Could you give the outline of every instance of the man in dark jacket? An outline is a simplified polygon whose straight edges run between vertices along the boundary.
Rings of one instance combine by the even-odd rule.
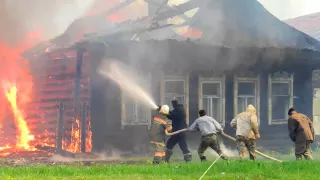
[[[186,140],[186,134],[187,133],[183,132],[181,133],[173,136],[168,139],[166,146],[166,151],[165,158],[166,162],[169,162],[171,155],[172,157],[173,152],[172,150],[177,143],[178,143],[180,148],[182,151],[184,155],[184,159],[187,163],[188,162],[192,160],[192,157],[187,145]],[[179,104],[178,100],[172,100],[172,102],[173,110],[168,113],[170,114],[166,116],[172,121],[172,131],[176,131],[187,128],[186,119],[186,113],[184,108],[182,104]]]
[[[294,108],[290,108],[288,112],[289,117],[288,121],[288,125],[289,135],[291,139],[295,144],[295,151],[296,159],[298,160],[302,159],[303,156],[305,159],[312,160],[312,156],[310,150],[310,144],[314,142],[315,138],[315,134],[314,130],[313,123],[307,116],[301,113],[296,112]]]

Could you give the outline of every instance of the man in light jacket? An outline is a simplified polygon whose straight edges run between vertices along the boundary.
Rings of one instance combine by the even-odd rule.
[[[249,104],[251,105],[248,105],[246,111],[239,114],[232,120],[230,124],[232,128],[236,128],[236,134],[237,148],[241,159],[246,159],[246,153],[247,149],[249,151],[250,159],[255,161],[256,157],[255,153],[256,143],[256,139],[260,138],[260,136],[257,118],[256,111],[253,105]]]

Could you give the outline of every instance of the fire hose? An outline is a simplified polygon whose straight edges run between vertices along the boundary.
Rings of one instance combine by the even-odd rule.
[[[259,151],[255,150],[255,152],[261,156],[265,157],[265,158],[269,159],[282,163],[283,161],[277,159],[267,155]],[[166,132],[166,135],[170,136],[183,132],[189,130],[187,129],[181,129],[183,130],[179,130],[171,133]],[[231,136],[227,134],[223,133],[222,136],[223,136],[235,142],[236,142],[236,139]]]
[[[283,161],[277,159],[269,156],[263,153],[256,150],[255,151],[256,153],[264,157],[278,162],[282,163]],[[223,132],[223,136],[231,140],[236,142],[236,139],[231,136],[224,133]]]

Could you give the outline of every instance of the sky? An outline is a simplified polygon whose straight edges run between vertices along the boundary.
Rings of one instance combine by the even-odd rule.
[[[267,10],[277,17],[282,20],[284,20],[309,14],[315,13],[316,12],[320,12],[320,0],[257,0],[261,3],[262,3]]]

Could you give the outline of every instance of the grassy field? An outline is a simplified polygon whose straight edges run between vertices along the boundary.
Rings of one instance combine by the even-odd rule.
[[[205,163],[192,163],[188,164],[184,163],[174,164],[164,164],[156,166],[149,164],[97,164],[88,166],[77,164],[79,165],[39,166],[1,167],[0,170],[0,179],[25,179],[29,180],[42,179],[92,179],[96,180],[101,179],[105,180],[106,179],[115,180],[119,179],[128,180],[163,180],[188,180],[199,179],[205,170],[210,166],[211,162]],[[312,180],[320,179],[320,161],[291,161],[280,163],[265,161],[258,161],[254,162],[246,161],[233,161],[218,161],[206,175],[203,179],[212,180],[212,179],[235,180],[233,179],[263,180],[267,179],[274,180],[286,179],[291,180],[305,179]]]

